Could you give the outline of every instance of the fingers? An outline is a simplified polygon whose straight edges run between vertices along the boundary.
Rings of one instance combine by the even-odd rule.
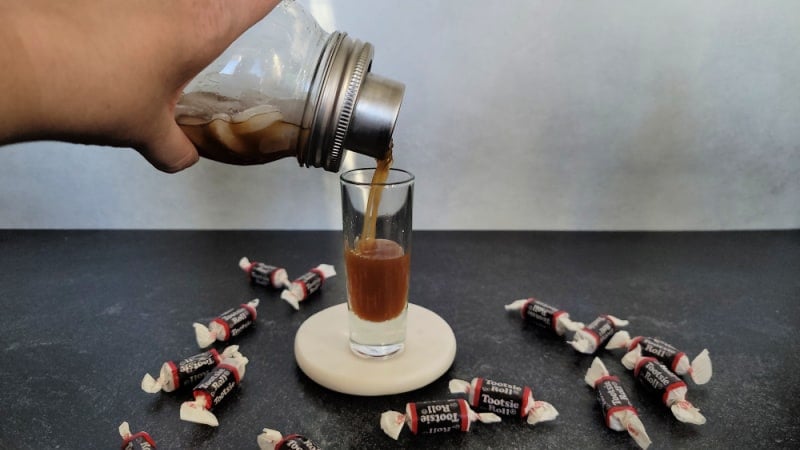
[[[173,121],[163,136],[162,136],[154,143],[139,151],[155,168],[167,173],[174,173],[190,167],[198,161],[199,157],[198,153],[195,147],[183,132],[177,124]]]

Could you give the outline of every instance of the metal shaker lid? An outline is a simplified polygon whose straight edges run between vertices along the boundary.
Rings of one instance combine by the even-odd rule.
[[[301,165],[319,167],[335,172],[339,169],[345,149],[382,159],[389,148],[404,92],[404,84],[370,73],[373,54],[373,45],[350,38],[344,33],[336,32],[331,35],[320,59],[310,90],[303,122],[304,134],[298,158]]]

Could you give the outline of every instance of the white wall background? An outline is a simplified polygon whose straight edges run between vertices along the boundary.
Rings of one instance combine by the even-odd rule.
[[[326,30],[339,29],[376,45],[374,72],[406,82],[407,92],[395,136],[395,162],[417,175],[415,222],[416,229],[735,229],[800,227],[800,2],[763,0],[609,1],[556,1],[304,0]],[[0,228],[163,228],[340,229],[338,175],[299,167],[293,159],[256,167],[233,167],[207,161],[176,175],[159,174],[132,150],[43,142],[0,147]],[[347,160],[347,167],[372,163],[359,157]]]

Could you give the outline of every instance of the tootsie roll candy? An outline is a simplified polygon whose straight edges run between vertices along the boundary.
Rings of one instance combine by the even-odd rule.
[[[695,384],[701,385],[707,383],[712,375],[712,366],[708,350],[705,349],[690,363],[687,355],[670,344],[658,338],[638,336],[632,339],[627,331],[622,330],[616,333],[606,345],[606,349],[624,348],[628,351],[622,359],[622,364],[631,371],[634,367],[636,357],[632,349],[640,347],[642,356],[651,356],[656,358],[667,366],[678,375],[689,375]]]
[[[281,298],[288,302],[295,310],[299,310],[299,303],[305,300],[312,294],[318,291],[326,280],[336,275],[334,266],[327,264],[321,264],[316,267],[292,282],[289,288],[285,289],[281,294]]]
[[[554,420],[558,415],[557,410],[548,402],[534,400],[531,387],[521,386],[478,377],[469,381],[454,379],[449,382],[450,393],[466,393],[470,405],[477,411],[494,413],[503,417],[512,417],[525,418],[528,424],[533,425],[540,422]]]
[[[635,357],[634,376],[645,388],[654,394],[660,396],[663,403],[670,409],[677,420],[686,423],[701,425],[706,422],[706,418],[686,398],[688,389],[685,383],[665,365],[653,357],[642,356],[640,347],[636,347],[632,351]]]
[[[242,356],[226,358],[220,364],[207,374],[204,378],[193,390],[194,400],[182,403],[180,410],[180,416],[181,420],[212,426],[218,426],[218,420],[211,410],[227,397],[234,388],[239,385],[244,376],[248,359]]]
[[[255,323],[257,315],[256,309],[259,304],[259,299],[254,299],[236,308],[232,308],[227,310],[211,321],[207,327],[197,322],[193,324],[198,345],[201,348],[205,348],[211,345],[216,340],[224,342],[238,335]]]
[[[149,393],[156,393],[162,390],[166,392],[172,392],[184,386],[192,386],[202,379],[204,375],[218,365],[226,357],[241,357],[237,345],[226,347],[221,354],[214,349],[186,358],[177,362],[169,361],[163,364],[157,379],[146,373],[141,382],[142,390]]]
[[[572,321],[568,313],[534,298],[529,298],[515,301],[505,306],[506,311],[519,311],[523,319],[527,322],[551,330],[560,336],[564,335],[566,331],[570,331],[574,332],[584,327],[584,323]]]
[[[284,268],[269,265],[255,261],[251,262],[248,258],[244,257],[239,261],[240,268],[247,273],[252,283],[277,289],[282,288],[289,288],[291,285],[287,272]]]
[[[620,327],[628,325],[628,321],[616,317],[611,315],[601,315],[574,334],[573,340],[568,343],[576,350],[585,354],[593,354],[606,343],[617,330]]]
[[[468,432],[472,422],[479,421],[483,423],[493,423],[500,422],[501,418],[493,413],[477,413],[471,410],[465,399],[451,399],[406,403],[405,413],[390,410],[382,413],[380,422],[382,430],[389,436],[397,440],[404,425],[407,425],[411,432],[416,435],[420,434],[424,435],[455,432]]]
[[[634,440],[641,448],[646,449],[650,446],[651,441],[645,430],[644,426],[638,416],[638,412],[632,404],[628,395],[623,388],[616,376],[612,376],[599,358],[595,357],[583,380],[597,392],[597,399],[601,406],[607,427],[615,431],[627,431]]]

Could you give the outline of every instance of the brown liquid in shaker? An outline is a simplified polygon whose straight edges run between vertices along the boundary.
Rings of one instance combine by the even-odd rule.
[[[406,254],[398,243],[385,239],[376,239],[376,224],[383,185],[388,177],[392,161],[391,145],[386,157],[378,161],[369,193],[362,232],[353,249],[346,249],[345,256],[350,307],[353,312],[361,319],[374,322],[380,322],[392,319],[400,315],[406,307],[410,272],[410,254]]]

